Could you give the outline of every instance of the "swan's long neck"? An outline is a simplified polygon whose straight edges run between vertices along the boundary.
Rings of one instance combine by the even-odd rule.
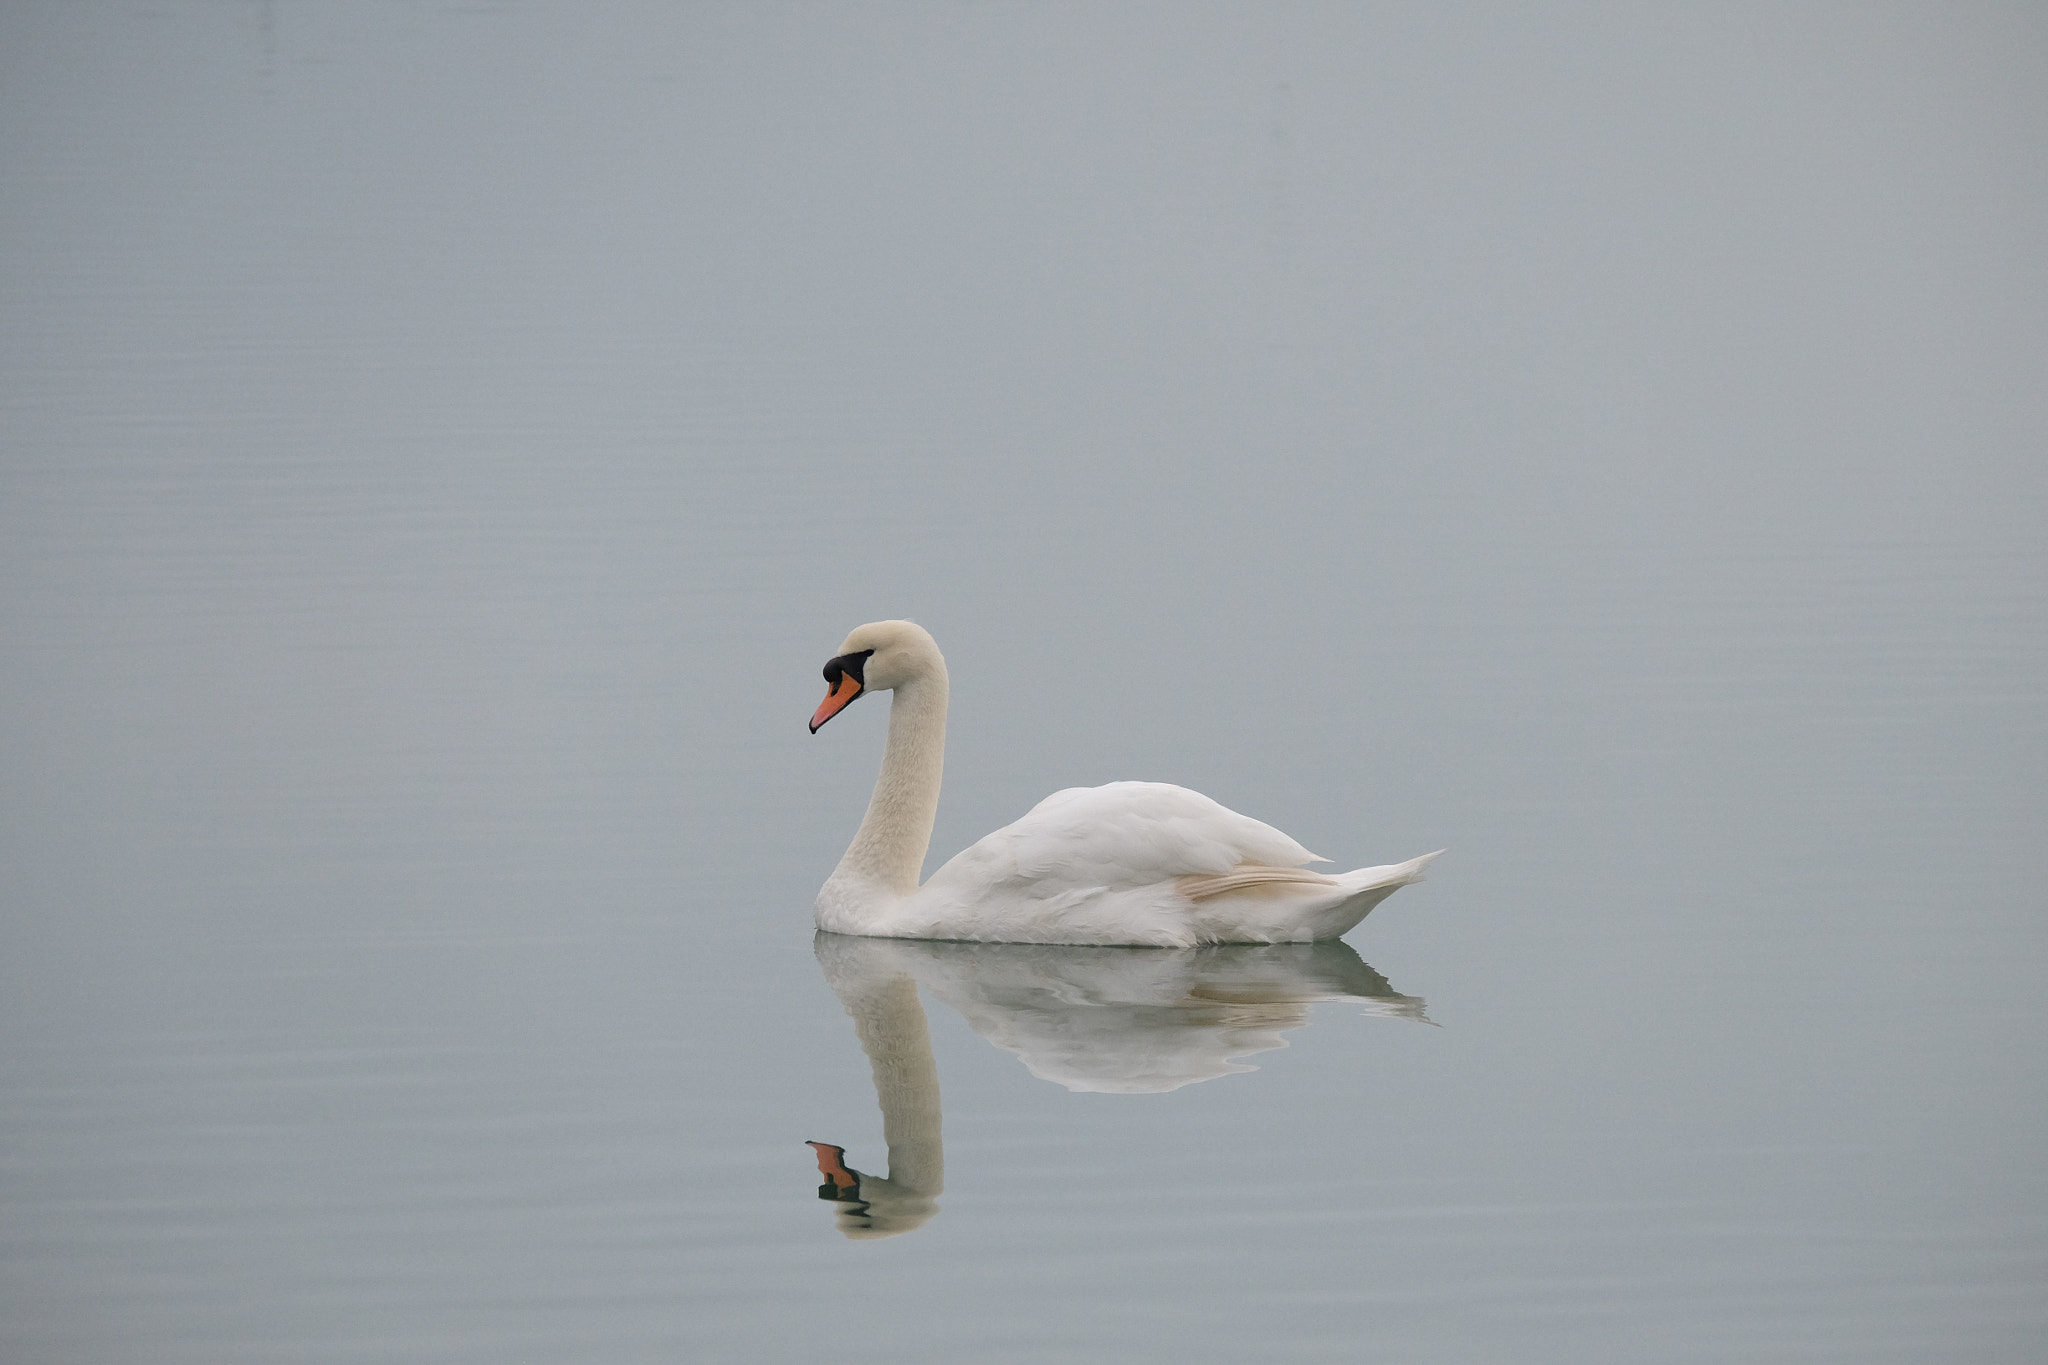
[[[883,1122],[889,1165],[888,1181],[898,1194],[929,1199],[941,1193],[943,1182],[943,1150],[938,1076],[927,1024],[913,979],[905,975],[863,995],[846,995],[844,1002],[870,1061]]]
[[[917,891],[935,820],[942,778],[949,681],[942,661],[934,660],[934,666],[894,688],[891,706],[888,739],[882,767],[862,824],[827,885],[858,894],[906,897]]]

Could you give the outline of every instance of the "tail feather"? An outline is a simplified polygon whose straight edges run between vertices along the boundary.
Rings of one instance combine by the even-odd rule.
[[[1439,850],[1399,864],[1359,869],[1339,875],[1336,880],[1354,893],[1384,888],[1389,890],[1425,880],[1425,869],[1445,850]]]

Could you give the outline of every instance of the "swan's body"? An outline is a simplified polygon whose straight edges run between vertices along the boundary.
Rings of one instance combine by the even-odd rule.
[[[854,1018],[874,1067],[885,1118],[900,1124],[887,1132],[923,1132],[906,1117],[928,1112],[910,1099],[924,1093],[894,1079],[910,1073],[899,1059],[928,1044],[923,1017],[906,1011],[877,1014],[883,984],[913,978],[926,994],[951,1007],[986,1041],[1017,1056],[1032,1075],[1080,1093],[1158,1093],[1257,1068],[1238,1059],[1286,1046],[1285,1033],[1309,1024],[1311,1004],[1340,1000],[1364,1007],[1362,1013],[1428,1023],[1422,999],[1401,994],[1342,940],[1308,944],[1232,944],[1180,950],[1105,946],[914,941],[820,934],[813,945],[827,980]],[[928,1107],[936,1151],[936,1071]],[[892,1176],[897,1168],[897,1137],[889,1137]]]
[[[1405,863],[1325,876],[1305,867],[1320,860],[1289,836],[1187,789],[1162,783],[1126,782],[1056,792],[1015,822],[960,852],[920,887],[918,880],[934,823],[942,771],[948,683],[944,661],[928,632],[910,622],[888,621],[855,629],[824,672],[833,689],[812,720],[813,731],[864,691],[893,690],[888,743],[880,776],[860,831],[818,896],[816,922],[827,931],[865,936],[1040,943],[1168,946],[1321,941],[1342,935],[1394,890],[1421,879],[1433,853]]]

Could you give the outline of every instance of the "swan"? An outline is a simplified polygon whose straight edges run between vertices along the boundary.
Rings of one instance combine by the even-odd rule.
[[[1127,781],[1055,792],[1017,821],[982,838],[918,884],[935,820],[942,775],[948,692],[946,663],[931,635],[915,622],[892,620],[858,626],[823,668],[829,692],[809,722],[812,733],[868,691],[892,691],[888,738],[880,774],[857,834],[817,897],[816,924],[828,932],[871,937],[1036,943],[1188,947],[1216,943],[1310,942],[1338,938],[1399,887],[1420,881],[1435,852],[1398,864],[1326,876],[1304,865],[1323,861],[1287,835],[1190,790],[1172,784]]]

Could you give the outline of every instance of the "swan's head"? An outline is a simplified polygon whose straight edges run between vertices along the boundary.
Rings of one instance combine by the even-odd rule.
[[[814,1149],[820,1174],[824,1177],[817,1197],[835,1204],[836,1221],[841,1234],[852,1240],[877,1240],[918,1229],[939,1211],[935,1196],[886,1178],[867,1176],[844,1165],[844,1148],[814,1141],[807,1144]]]
[[[825,664],[823,674],[830,690],[809,723],[812,733],[865,692],[890,690],[934,674],[944,678],[945,664],[932,635],[913,622],[894,620],[864,624],[848,635],[836,655]]]

